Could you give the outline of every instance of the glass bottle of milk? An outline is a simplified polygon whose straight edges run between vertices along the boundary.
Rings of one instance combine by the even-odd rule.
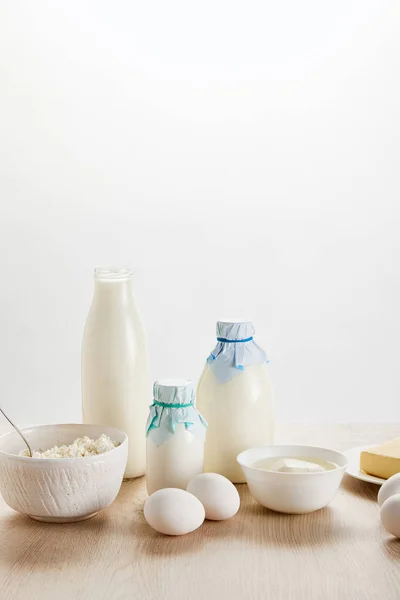
[[[204,446],[207,424],[195,407],[195,396],[192,381],[178,380],[161,380],[154,383],[154,399],[150,409],[146,427],[147,437],[147,464],[146,475],[147,489],[149,495],[160,489],[170,487],[185,489],[193,477],[203,472],[204,458]]]
[[[131,478],[145,474],[146,442],[144,430],[151,390],[148,369],[147,344],[145,333],[135,302],[132,290],[132,274],[129,269],[109,268],[97,268],[94,275],[95,285],[93,300],[87,319],[82,343],[82,390],[83,422],[113,426],[126,432],[129,439],[129,450],[125,478]]]
[[[197,388],[197,406],[208,423],[208,429],[205,447],[205,471],[220,473],[235,483],[244,483],[245,479],[240,466],[236,461],[237,454],[251,447],[271,444],[273,440],[273,394],[267,366],[267,358],[264,351],[256,344],[253,337],[255,331],[252,322],[241,320],[230,320],[217,322],[217,344],[208,359]]]

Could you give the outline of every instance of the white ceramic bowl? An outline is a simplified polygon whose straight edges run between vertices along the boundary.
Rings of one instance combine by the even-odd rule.
[[[237,460],[243,470],[251,494],[261,505],[278,512],[296,514],[308,513],[322,508],[330,503],[339,487],[347,465],[347,459],[342,453],[325,448],[300,445],[272,445],[247,450],[238,455]],[[319,459],[328,461],[338,464],[337,468],[327,471],[312,473],[292,473],[267,471],[253,466],[253,464],[264,459],[290,457],[307,460],[312,459]]]
[[[61,458],[43,459],[18,456],[19,451],[26,447],[16,431],[0,436],[0,489],[5,501],[10,507],[39,521],[64,523],[83,520],[91,517],[113,502],[119,491],[127,461],[128,445],[127,435],[119,430],[107,426],[79,424],[60,424],[39,426],[22,430],[32,449],[50,448],[56,445],[69,444],[79,437],[87,436],[96,439],[103,433],[121,444],[115,448],[95,456],[72,458]]]

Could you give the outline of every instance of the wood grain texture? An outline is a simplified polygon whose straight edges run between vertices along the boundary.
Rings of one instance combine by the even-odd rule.
[[[146,494],[143,479],[125,482],[115,503],[92,520],[74,524],[54,525],[35,522],[12,511],[0,500],[0,600],[218,600],[332,600],[400,600],[400,543],[381,529],[376,501],[378,487],[346,477],[331,506],[312,514],[297,516],[275,514],[265,509],[252,500],[245,485],[238,486],[242,504],[237,516],[226,522],[207,522],[196,532],[177,539],[162,536],[149,529],[143,518],[142,509]],[[400,426],[339,425],[331,426],[283,426],[278,433],[278,441],[324,445],[340,450],[363,444],[373,444],[399,435]]]

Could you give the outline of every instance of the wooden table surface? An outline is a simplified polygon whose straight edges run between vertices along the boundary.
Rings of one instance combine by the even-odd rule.
[[[382,529],[376,502],[377,486],[357,481],[346,475],[337,495],[329,507],[308,515],[294,516],[274,513],[258,505],[250,496],[245,485],[238,486],[242,504],[239,512],[233,519],[223,522],[207,522],[193,534],[175,538],[159,535],[147,526],[142,513],[146,492],[143,478],[123,483],[122,490],[113,505],[91,520],[75,524],[59,525],[38,523],[9,509],[0,497],[0,600],[265,600],[328,600],[332,599],[371,600],[400,600],[400,543]],[[340,425],[328,426],[292,425],[279,428],[278,441],[324,445],[340,450],[363,444],[374,443],[399,435],[400,425]]]

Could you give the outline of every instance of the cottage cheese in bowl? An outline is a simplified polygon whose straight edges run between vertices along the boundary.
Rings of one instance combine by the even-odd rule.
[[[21,451],[21,437],[14,431],[0,437],[0,490],[6,503],[12,508],[37,520],[58,523],[79,521],[93,516],[113,502],[119,492],[127,462],[128,450],[128,439],[125,433],[111,426],[84,424],[58,424],[38,426],[24,429],[23,433],[34,451],[33,457],[28,456],[25,450]]]
[[[46,450],[32,450],[32,458],[74,458],[98,455],[113,449],[119,445],[119,442],[112,441],[110,437],[103,433],[99,438],[95,440],[90,438],[87,436],[75,439],[70,445],[55,446]],[[30,457],[29,453],[27,449],[19,451],[19,456]]]

